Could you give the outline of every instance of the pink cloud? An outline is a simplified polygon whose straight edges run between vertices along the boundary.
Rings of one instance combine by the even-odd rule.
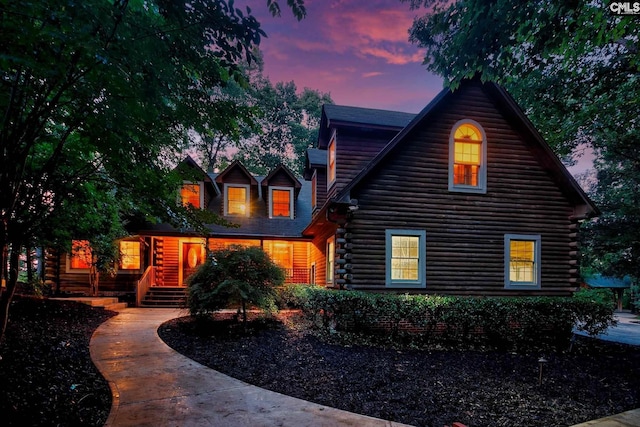
[[[367,78],[376,77],[382,75],[384,75],[384,73],[380,72],[368,72],[362,74],[362,77]]]

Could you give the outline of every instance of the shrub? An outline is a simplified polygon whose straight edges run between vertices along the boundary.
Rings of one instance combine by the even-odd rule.
[[[306,318],[314,327],[328,331],[384,336],[385,340],[453,346],[478,346],[505,349],[520,349],[524,350],[556,348],[568,345],[575,327],[594,335],[605,330],[614,323],[612,307],[603,301],[589,298],[581,293],[574,298],[544,297],[470,297],[380,294],[351,291],[337,291],[314,287],[297,291],[301,301],[300,306]]]
[[[233,246],[229,248],[215,251],[210,254],[207,260],[187,281],[187,305],[192,316],[199,317],[206,316],[213,312],[230,306],[234,304],[240,304],[244,323],[246,323],[246,315],[247,303],[266,311],[274,310],[276,293],[275,288],[284,282],[284,271],[275,264],[261,248]]]

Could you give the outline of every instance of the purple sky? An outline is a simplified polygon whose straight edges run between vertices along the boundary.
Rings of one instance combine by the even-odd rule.
[[[417,113],[443,88],[442,79],[428,72],[422,64],[423,52],[408,42],[408,32],[414,16],[421,11],[410,11],[408,5],[397,0],[306,0],[307,17],[299,23],[286,8],[286,0],[280,0],[283,16],[275,19],[268,14],[265,0],[236,0],[235,6],[244,9],[244,5],[249,5],[268,36],[261,44],[265,65],[264,73],[273,83],[293,80],[300,91],[305,87],[329,93],[336,104],[403,111]]]
[[[305,0],[308,17],[298,22],[287,8],[285,0],[279,0],[283,16],[274,18],[268,12],[265,0],[236,0],[235,7],[243,9],[248,5],[261,24],[268,37],[262,40],[260,47],[264,56],[264,73],[272,83],[294,81],[299,91],[306,87],[330,94],[335,104],[418,113],[443,89],[442,78],[428,72],[422,64],[424,52],[408,42],[408,31],[416,15],[424,14],[424,10],[410,11],[408,4],[395,0]],[[593,154],[587,153],[576,166],[570,168],[572,173],[580,173],[591,166]]]

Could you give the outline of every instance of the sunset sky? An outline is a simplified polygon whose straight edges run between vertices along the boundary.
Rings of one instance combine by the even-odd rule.
[[[424,53],[408,41],[408,31],[417,12],[409,10],[409,5],[396,0],[306,0],[307,17],[299,23],[287,8],[285,0],[280,0],[283,17],[277,18],[269,16],[265,0],[236,0],[235,6],[244,9],[243,5],[249,5],[268,36],[261,44],[265,65],[264,73],[273,82],[294,80],[299,90],[305,87],[329,93],[336,104],[394,110],[417,113],[443,88],[442,79],[427,72],[422,64]]]
[[[272,83],[294,81],[299,91],[306,87],[330,94],[335,104],[418,113],[443,89],[443,78],[428,72],[422,63],[425,53],[408,41],[408,31],[416,15],[424,14],[424,10],[411,11],[408,4],[395,0],[305,0],[308,16],[298,23],[286,5],[286,0],[280,0],[282,17],[272,17],[268,11],[265,0],[236,0],[235,7],[243,9],[247,4],[261,24],[268,37],[262,40],[260,47],[264,56],[264,73]],[[583,172],[592,166],[592,153],[587,153],[578,164],[570,169],[574,174]]]

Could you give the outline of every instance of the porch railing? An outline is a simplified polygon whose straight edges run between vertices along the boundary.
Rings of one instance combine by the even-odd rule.
[[[293,269],[285,269],[285,283],[290,284],[305,284],[310,283],[310,270],[302,268],[297,268]]]
[[[156,267],[150,265],[145,271],[141,278],[137,281],[136,288],[136,306],[139,307],[141,306],[141,302],[151,286],[155,283],[155,275]]]

